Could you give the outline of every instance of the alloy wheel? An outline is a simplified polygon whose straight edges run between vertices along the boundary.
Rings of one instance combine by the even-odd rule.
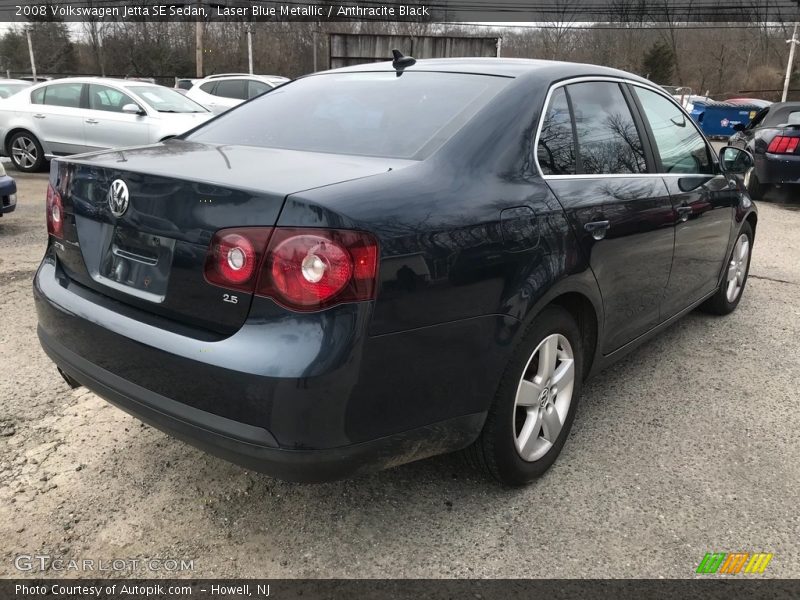
[[[746,275],[749,262],[750,250],[750,242],[748,236],[743,233],[739,237],[734,247],[727,273],[726,299],[730,303],[734,302],[740,294],[744,285]]]
[[[572,347],[565,336],[557,333],[548,336],[537,346],[527,363],[516,392],[513,422],[516,450],[523,460],[533,462],[543,457],[555,443],[563,427],[569,412],[575,380],[575,362]]]
[[[30,168],[35,164],[38,158],[38,153],[35,143],[29,137],[21,136],[15,139],[12,145],[12,157],[17,165],[23,169]]]

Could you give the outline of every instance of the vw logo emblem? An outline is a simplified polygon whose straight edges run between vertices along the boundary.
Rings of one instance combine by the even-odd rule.
[[[122,179],[117,179],[112,182],[108,192],[108,204],[112,214],[116,217],[121,217],[127,210],[129,203],[129,192],[126,184]]]

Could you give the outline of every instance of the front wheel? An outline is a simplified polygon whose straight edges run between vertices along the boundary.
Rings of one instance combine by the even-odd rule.
[[[701,309],[712,314],[725,315],[735,310],[740,300],[748,277],[753,241],[753,231],[751,225],[745,221],[740,231],[728,261],[725,275],[715,295],[701,305]]]
[[[35,172],[41,169],[45,161],[42,147],[36,136],[24,130],[13,135],[9,143],[10,157],[12,163],[17,170],[24,172]]]
[[[583,346],[579,328],[574,318],[561,307],[549,307],[542,312],[529,327],[513,356],[504,374],[481,434],[474,444],[466,451],[468,460],[505,485],[523,485],[542,475],[553,463],[563,447],[574,419],[580,393],[583,371]]]

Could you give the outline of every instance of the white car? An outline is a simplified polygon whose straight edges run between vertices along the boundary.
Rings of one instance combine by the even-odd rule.
[[[50,81],[29,87],[0,102],[0,155],[9,156],[13,165],[20,171],[29,172],[40,170],[48,158],[111,148],[137,146],[155,143],[180,134],[204,122],[213,116],[207,109],[170,88],[139,81],[102,78],[70,78]]]
[[[216,114],[223,112],[249,99],[260,95],[289,81],[288,78],[277,76],[269,76],[242,74],[222,74],[209,76],[201,80],[195,80],[185,95],[208,108]]]
[[[0,99],[4,99],[9,97],[24,89],[29,87],[33,84],[30,82],[18,79],[0,79]]]

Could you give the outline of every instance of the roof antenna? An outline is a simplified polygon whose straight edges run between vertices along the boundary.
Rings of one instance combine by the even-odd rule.
[[[414,65],[416,63],[416,59],[410,56],[404,56],[397,48],[392,50],[393,59],[392,66],[398,71],[410,66]]]

